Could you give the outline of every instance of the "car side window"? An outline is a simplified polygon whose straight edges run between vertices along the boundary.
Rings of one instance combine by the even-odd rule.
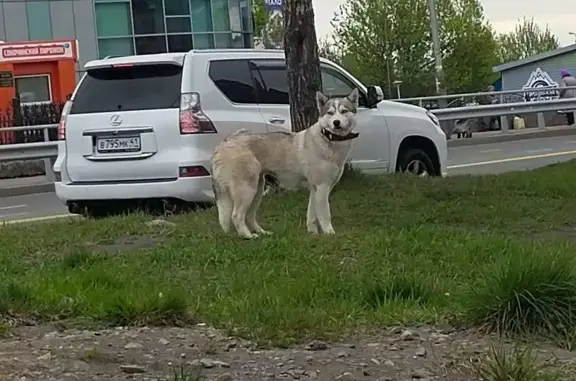
[[[326,65],[322,65],[321,70],[323,89],[323,93],[328,96],[342,98],[348,96],[357,86],[342,74],[336,70]],[[366,107],[367,101],[365,94],[360,93],[359,104],[360,107]]]
[[[262,104],[289,104],[289,94],[286,68],[283,63],[271,62],[270,63],[253,61],[253,74],[258,85],[259,103]]]
[[[257,104],[255,84],[249,66],[248,60],[218,60],[210,62],[209,71],[209,76],[214,83],[223,94],[233,103],[246,104]]]

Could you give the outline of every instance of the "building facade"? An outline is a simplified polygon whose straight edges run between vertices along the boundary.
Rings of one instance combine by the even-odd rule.
[[[556,90],[561,79],[560,70],[568,70],[571,74],[576,75],[576,44],[568,46],[531,56],[523,59],[502,64],[493,68],[495,72],[500,73],[501,90],[506,91],[519,90],[518,94],[506,95],[507,101],[511,102],[544,100],[549,99],[558,99],[560,93]],[[549,112],[544,114],[545,124],[549,126],[566,124],[565,113]],[[525,123],[527,127],[536,127],[538,123],[536,114],[529,114],[525,116]],[[546,91],[530,91],[538,88],[546,88]]]
[[[191,49],[230,48],[252,47],[252,24],[249,0],[6,0],[0,0],[0,40],[7,42],[32,40],[77,39],[79,47],[78,73],[89,60],[111,56],[187,51]]]
[[[512,90],[529,89],[533,87],[556,86],[561,79],[560,72],[564,68],[576,76],[576,44],[568,46],[515,61],[510,62],[494,67],[494,71],[501,74],[502,90]]]

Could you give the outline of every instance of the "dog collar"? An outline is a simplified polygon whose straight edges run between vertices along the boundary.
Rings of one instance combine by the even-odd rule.
[[[358,137],[359,133],[350,132],[349,134],[343,136],[341,135],[334,134],[330,131],[327,129],[323,128],[321,131],[324,136],[330,141],[345,141],[354,139]]]

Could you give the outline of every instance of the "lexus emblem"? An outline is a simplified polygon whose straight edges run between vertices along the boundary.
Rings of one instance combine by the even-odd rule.
[[[114,115],[110,117],[110,124],[113,126],[119,126],[122,122],[122,117],[121,119],[120,115]]]

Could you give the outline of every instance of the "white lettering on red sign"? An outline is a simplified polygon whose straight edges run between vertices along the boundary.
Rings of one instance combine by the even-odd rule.
[[[26,47],[22,47],[6,48],[2,49],[2,56],[5,58],[23,57],[44,56],[48,56],[63,55],[67,52],[63,45],[48,45],[50,46]]]

